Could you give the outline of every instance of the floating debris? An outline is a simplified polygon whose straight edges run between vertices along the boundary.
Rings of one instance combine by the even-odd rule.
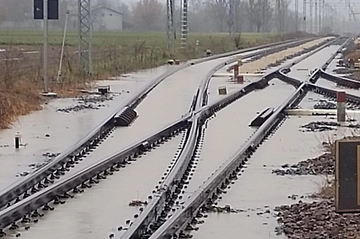
[[[70,113],[71,112],[77,112],[85,110],[97,110],[101,108],[107,106],[104,104],[100,104],[104,102],[113,100],[115,94],[111,95],[89,96],[82,96],[78,98],[78,105],[62,108],[57,109],[58,112]]]
[[[337,126],[340,126],[340,124],[336,122],[335,122],[317,121],[315,122],[311,122],[305,125],[300,126],[303,130],[301,131],[306,132],[320,132],[330,130],[335,130]]]
[[[130,202],[129,205],[130,206],[135,207],[147,205],[147,202],[145,201],[138,200],[134,200]]]
[[[235,213],[246,212],[246,210],[241,209],[237,209],[233,208],[229,205],[225,205],[224,207],[219,206],[215,206],[213,205],[211,206],[207,206],[205,210],[206,212],[223,213]]]
[[[47,158],[54,158],[58,156],[59,155],[61,154],[59,153],[51,153],[48,152],[44,153],[41,155]]]

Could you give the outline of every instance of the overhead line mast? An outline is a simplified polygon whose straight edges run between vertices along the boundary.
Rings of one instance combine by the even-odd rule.
[[[78,28],[79,52],[79,56],[80,72],[87,74],[92,74],[92,68],[91,43],[92,33],[91,10],[91,0],[78,0]]]

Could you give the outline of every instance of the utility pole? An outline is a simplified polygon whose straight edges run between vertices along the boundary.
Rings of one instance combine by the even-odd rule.
[[[231,37],[233,37],[235,32],[234,26],[235,20],[234,21],[235,13],[235,0],[229,0],[229,10],[228,8],[229,14],[228,22],[229,24],[229,33]]]
[[[278,25],[278,32],[282,34],[283,34],[283,26],[282,11],[283,10],[282,7],[281,1],[283,0],[276,0],[277,7],[277,11]]]
[[[172,0],[167,0],[167,36],[168,50],[172,56],[174,55],[175,45],[175,38],[174,19],[174,1]]]
[[[318,32],[318,14],[317,16],[318,12],[318,4],[317,0],[315,0],[315,15],[314,13],[315,17],[314,15],[315,19],[315,23],[314,32],[316,35]]]
[[[187,42],[188,24],[188,0],[182,0],[181,17],[181,49],[186,49]]]
[[[80,72],[87,74],[92,74],[92,67],[91,44],[92,33],[91,10],[91,0],[78,0],[78,28],[79,52],[79,56]]]
[[[44,30],[43,34],[44,38],[43,47],[43,75],[44,87],[43,92],[44,90],[44,95],[49,95],[48,69],[48,20],[58,20],[59,18],[59,2],[56,0],[48,1],[50,0],[34,0],[34,4],[33,8],[34,12],[34,20],[43,20],[43,24]]]
[[[306,25],[307,18],[306,20],[307,16],[306,9],[307,11],[306,4],[306,0],[303,0],[303,20],[304,32],[307,32],[307,23]]]
[[[319,33],[321,32],[322,28],[322,13],[321,15],[322,3],[321,5],[322,0],[319,0],[318,5],[318,13],[319,17],[318,21],[319,27]]]
[[[298,8],[299,0],[295,0],[295,31],[297,32],[299,30],[298,27],[298,17],[299,19],[298,12]]]
[[[49,92],[48,89],[48,0],[44,0],[43,13],[44,31],[44,35],[43,58],[43,69],[44,87],[44,93],[48,93]]]
[[[322,7],[322,11],[323,21],[322,19],[323,27],[327,26],[326,25],[326,21],[325,10],[325,0],[321,0],[323,1]]]
[[[313,33],[313,0],[310,0],[310,11],[309,22],[309,26],[310,30],[309,28],[310,33]]]
[[[69,12],[70,14],[69,10],[66,10],[66,13],[65,22],[63,35],[62,44],[60,58],[58,73],[56,82],[59,83],[62,76],[62,65],[64,53],[65,41],[66,39],[67,27]]]
[[[262,15],[262,30],[263,34],[265,31],[266,21],[265,17],[266,19],[266,8],[267,4],[262,4],[262,11],[261,9]],[[236,10],[237,13],[238,9],[238,7]]]

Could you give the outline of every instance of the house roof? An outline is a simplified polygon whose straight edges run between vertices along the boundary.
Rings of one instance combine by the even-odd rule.
[[[99,11],[97,10],[105,9],[110,11],[116,14],[122,15],[122,13],[113,9],[110,8],[106,6],[100,5],[101,6],[96,6],[91,9],[92,12]],[[78,10],[77,9],[75,10],[70,11],[70,15],[75,16],[79,15],[78,14]]]
[[[122,15],[122,13],[113,9],[110,8],[106,6],[97,6],[93,8],[92,9],[93,12],[103,9],[105,9],[112,12],[117,14]]]

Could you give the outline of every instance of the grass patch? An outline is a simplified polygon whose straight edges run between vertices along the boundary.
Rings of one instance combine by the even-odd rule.
[[[323,180],[323,182],[318,185],[318,190],[315,194],[311,195],[315,198],[326,199],[331,199],[335,198],[335,181],[336,180],[327,178]]]
[[[38,88],[33,85],[26,82],[20,82],[22,83],[14,85],[10,91],[2,90],[0,92],[0,130],[8,127],[10,123],[15,121],[18,116],[24,115],[41,108],[40,105],[43,101],[38,92]]]
[[[138,42],[146,41],[149,46],[153,46],[157,45],[162,47],[166,46],[166,36],[165,32],[93,32],[93,45],[98,46],[117,43],[124,46],[131,45]],[[7,30],[0,30],[0,45],[42,45],[43,43],[43,31],[25,31],[13,30],[15,31]],[[189,33],[189,43],[198,40],[201,42],[217,41],[226,39],[227,43],[229,38],[227,33]],[[241,36],[244,41],[251,41],[259,39],[264,39],[264,37],[276,37],[277,35],[273,33],[243,33]],[[60,45],[61,43],[63,33],[60,31],[49,31],[49,44],[56,45]],[[68,45],[76,46],[78,43],[78,32],[68,32],[66,37]]]

